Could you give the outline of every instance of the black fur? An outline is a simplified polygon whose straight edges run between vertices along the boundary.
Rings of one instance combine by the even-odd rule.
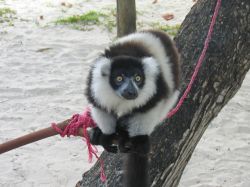
[[[131,77],[136,73],[137,73],[142,76],[142,82],[137,86],[140,88],[142,88],[144,84],[145,74],[144,76],[143,68],[142,64],[139,58],[137,58],[129,56],[121,56],[117,57],[114,57],[113,60],[111,68],[111,72],[110,81],[111,86],[115,89],[117,89],[117,85],[113,81],[119,71],[120,74],[124,74],[127,77]]]
[[[87,86],[85,90],[85,95],[87,98],[88,102],[92,104],[94,106],[98,108],[101,108],[99,104],[95,101],[95,99],[92,94],[91,91],[92,93],[91,89],[91,85],[93,80],[92,79],[92,71],[89,71],[89,73],[87,79]]]
[[[124,187],[149,187],[148,165],[148,156],[135,153],[130,153],[126,155],[126,156],[124,164],[125,171],[124,178]]]
[[[114,140],[118,140],[118,144],[119,152],[126,153],[124,164],[125,171],[124,180],[124,187],[149,187],[148,164],[148,154],[150,150],[150,144],[148,135],[143,135],[137,136],[130,138],[127,131],[122,128],[117,128],[117,134],[107,135],[103,134],[100,129],[97,127],[91,130],[95,130],[90,140],[93,145],[101,145],[109,152],[115,153],[118,151],[116,146],[112,145]]]
[[[132,42],[127,42],[122,44],[112,45],[111,45],[109,49],[106,49],[103,55],[104,56],[108,58],[113,58],[117,56],[124,56],[124,55],[137,58],[149,57],[152,56],[146,48],[139,43],[130,41]]]
[[[149,145],[149,136],[147,135],[141,135],[133,137],[129,137],[128,132],[122,128],[119,128],[119,125],[116,131],[118,131],[116,133],[109,135],[103,134],[100,128],[96,127],[91,129],[90,143],[94,145],[102,145],[106,151],[115,153],[118,152],[117,145],[116,147],[115,143],[118,143],[119,152],[124,153],[135,153],[144,155],[148,153],[150,148]]]
[[[148,102],[144,105],[138,107],[133,110],[132,113],[134,113],[138,112],[143,113],[149,110],[154,107],[157,103],[163,99],[166,99],[168,95],[168,86],[167,88],[166,84],[161,75],[157,77],[157,81],[156,83],[157,87],[157,91],[156,92]]]
[[[90,137],[90,143],[93,145],[99,145],[103,146],[104,149],[109,152],[116,153],[118,152],[118,149],[116,145],[113,145],[116,143],[114,142],[117,138],[117,134],[113,134],[109,135],[103,134],[100,128],[96,127],[91,129],[92,133],[92,135]]]
[[[131,138],[130,137],[131,145],[130,150],[129,150],[124,163],[125,172],[124,179],[124,187],[149,187],[149,183],[148,164],[148,155],[150,148],[149,136],[145,135],[140,135],[142,136],[138,136]]]

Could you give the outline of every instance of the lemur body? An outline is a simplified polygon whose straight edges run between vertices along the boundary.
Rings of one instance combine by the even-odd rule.
[[[145,157],[149,151],[149,136],[157,125],[164,119],[166,115],[176,102],[179,93],[178,89],[179,85],[179,57],[177,51],[170,38],[163,32],[151,30],[152,31],[145,31],[132,34],[119,39],[115,42],[101,55],[95,61],[91,69],[89,74],[86,92],[87,97],[92,106],[91,111],[91,115],[99,128],[90,130],[91,140],[93,144],[102,144],[106,150],[113,152],[117,152],[116,147],[112,146],[112,139],[117,136],[119,140],[118,147],[121,152],[127,152],[131,153],[128,157],[129,163],[133,165],[141,160],[147,166],[147,157]],[[142,184],[136,184],[129,176],[126,182],[126,186],[147,186],[146,181]],[[147,178],[144,174],[141,178]],[[143,166],[141,169],[146,170]]]

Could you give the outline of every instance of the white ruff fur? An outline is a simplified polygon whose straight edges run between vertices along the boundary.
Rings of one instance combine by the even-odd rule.
[[[139,107],[145,104],[154,95],[156,91],[156,87],[155,82],[156,78],[159,73],[158,65],[153,58],[149,57],[142,60],[143,67],[145,72],[145,82],[143,88],[139,90],[138,97],[133,100],[127,100],[123,98],[118,96],[110,85],[109,80],[110,69],[111,63],[109,59],[104,57],[97,60],[93,69],[91,90],[94,98],[100,105],[108,110],[108,112],[115,111],[118,117],[119,117],[128,113],[132,111],[135,107]],[[103,76],[104,69],[107,76]]]
[[[160,39],[150,33],[135,33],[124,37],[116,41],[114,44],[122,44],[131,41],[140,43],[144,46],[145,46],[148,51],[155,57],[157,62],[158,62],[162,72],[163,77],[171,91],[175,90],[174,89],[174,85],[173,76],[171,70],[171,65],[169,61],[169,58],[164,49],[164,47]]]
[[[116,120],[113,116],[106,112],[100,109],[93,107],[91,109],[91,114],[94,120],[98,125],[98,126],[104,134],[111,134],[115,133],[116,127]]]
[[[139,113],[132,117],[128,122],[129,130],[128,128],[129,136],[131,137],[141,135],[150,135],[154,129],[162,120],[166,118],[168,112],[172,109],[178,98],[179,92],[180,91],[175,91],[173,95],[169,98],[165,100],[160,101],[157,105],[148,111],[144,113]]]

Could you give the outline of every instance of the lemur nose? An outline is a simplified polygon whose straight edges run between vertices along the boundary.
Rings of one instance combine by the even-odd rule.
[[[138,95],[137,91],[133,89],[125,89],[122,95],[125,99],[131,100],[136,98]]]

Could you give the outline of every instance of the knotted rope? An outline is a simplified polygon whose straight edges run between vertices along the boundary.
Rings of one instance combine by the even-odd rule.
[[[101,181],[105,182],[106,180],[106,176],[105,176],[103,160],[102,161],[98,155],[97,156],[98,151],[97,148],[90,143],[90,139],[88,134],[87,132],[87,128],[92,128],[96,127],[96,125],[90,114],[90,109],[88,106],[82,114],[77,114],[73,115],[65,129],[63,131],[62,129],[58,127],[56,123],[52,123],[51,127],[60,134],[61,137],[66,137],[64,136],[70,137],[71,135],[76,136],[78,136],[79,132],[79,128],[83,130],[83,140],[85,140],[87,145],[88,151],[88,161],[91,163],[94,155],[98,161],[99,159],[101,166],[100,171],[100,175]]]

